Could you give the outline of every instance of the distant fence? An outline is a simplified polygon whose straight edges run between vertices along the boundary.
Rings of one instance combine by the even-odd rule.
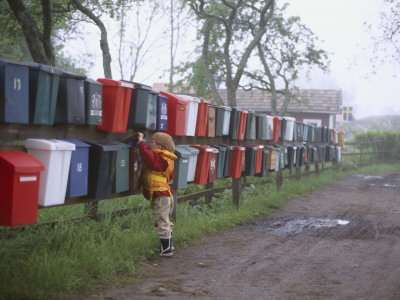
[[[342,152],[343,160],[350,161],[359,165],[360,166],[377,163],[391,162],[395,162],[400,160],[400,142],[383,140],[373,140],[375,141],[357,142],[347,142]]]

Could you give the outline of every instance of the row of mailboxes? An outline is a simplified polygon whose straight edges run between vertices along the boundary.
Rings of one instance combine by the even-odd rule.
[[[55,123],[80,124],[100,124],[101,120],[101,112],[102,90],[101,84],[83,76],[64,71],[53,67],[31,62],[27,62],[21,63],[5,59],[0,59],[0,121],[9,123],[38,124],[46,124],[51,125]]]
[[[154,91],[150,86],[135,82],[102,78],[95,81],[79,75],[41,64],[30,62],[20,63],[0,58],[0,122],[46,124],[88,124],[97,125],[100,130],[125,133],[128,128],[164,131],[174,136],[228,136],[232,139],[242,140],[247,139],[258,139],[276,142],[280,139],[322,143],[329,142],[335,144],[338,139],[336,131],[325,127],[317,127],[299,122],[291,117],[270,116],[239,108],[213,105],[209,101],[191,96]]]

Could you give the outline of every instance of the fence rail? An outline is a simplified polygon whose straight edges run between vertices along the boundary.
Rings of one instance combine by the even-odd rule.
[[[27,125],[23,124],[0,124],[0,149],[24,149],[24,145],[23,140],[30,138],[43,138],[47,139],[62,138],[75,138],[84,141],[109,141],[113,140],[122,141],[137,133],[132,129],[128,129],[126,133],[111,133],[98,130],[96,126],[88,125],[39,125],[31,124]],[[176,192],[174,194],[175,203],[194,200],[205,197],[207,202],[211,201],[214,194],[226,190],[232,190],[232,202],[237,207],[241,206],[242,198],[242,190],[247,185],[245,176],[241,178],[233,178],[231,185],[222,187],[214,187],[213,183],[206,184],[204,190],[188,195],[184,195],[178,196]],[[359,157],[359,164],[363,164],[365,158],[372,155],[377,155],[380,162],[384,160],[394,153],[399,155],[399,145],[395,145],[397,150],[389,150],[386,146],[382,149],[376,147],[389,144],[381,140],[356,143],[347,143],[345,148],[342,152],[342,157]],[[232,145],[242,145],[240,146],[255,144],[268,145],[272,146],[277,143],[264,140],[244,140],[240,141],[226,137],[207,137],[173,136],[176,145],[215,145],[219,144]],[[87,215],[92,216],[97,215],[97,206],[99,200],[118,198],[133,195],[141,194],[141,190],[129,191],[115,193],[103,199],[96,199],[85,196],[66,198],[62,205],[84,204]],[[289,169],[289,175],[284,177],[282,168],[275,172],[275,181],[278,188],[282,185],[284,178],[295,178],[300,179],[302,175],[308,175],[314,173],[318,175],[320,171],[333,167],[339,170],[339,164],[335,163],[330,167],[326,167],[323,163],[310,163],[300,167],[294,167],[295,175],[292,174],[293,170]],[[298,142],[279,141],[279,145],[285,146],[297,144]],[[271,172],[265,181],[272,182],[274,176]],[[153,132],[144,131],[145,135],[152,135]],[[310,165],[314,165],[314,171],[310,171]],[[46,208],[54,206],[46,206]]]

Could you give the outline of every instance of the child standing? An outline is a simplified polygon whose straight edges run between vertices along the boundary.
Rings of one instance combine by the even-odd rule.
[[[138,146],[143,162],[142,184],[143,194],[145,198],[149,200],[152,208],[152,220],[161,243],[160,247],[155,251],[161,256],[169,257],[173,255],[172,234],[173,223],[171,222],[171,218],[174,206],[174,201],[172,195],[173,191],[169,185],[174,176],[174,161],[178,157],[174,154],[175,146],[172,137],[165,133],[157,132],[152,137],[148,148],[145,142],[143,133],[138,133]]]

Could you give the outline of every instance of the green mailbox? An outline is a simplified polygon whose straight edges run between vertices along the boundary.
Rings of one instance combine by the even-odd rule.
[[[172,188],[176,190],[177,189],[182,189],[187,187],[188,178],[189,160],[192,154],[191,153],[186,147],[176,146],[175,147],[175,154],[178,158],[174,161],[174,177],[173,182],[171,185]]]
[[[266,177],[268,174],[268,160],[269,150],[265,148],[261,150],[262,152],[261,170],[261,172],[257,174],[256,175],[256,176],[261,177]]]
[[[226,146],[218,145],[212,145],[212,147],[217,148],[219,151],[217,161],[217,175],[216,173],[217,179],[223,178],[224,176],[224,172],[225,160],[227,151],[227,147]]]
[[[112,190],[113,193],[117,193],[129,190],[129,145],[118,141],[112,141],[111,143],[120,147],[120,150],[117,151],[115,167],[115,173]]]
[[[29,113],[30,123],[39,124],[44,124],[53,125],[54,122],[57,100],[60,78],[62,71],[54,67],[32,62],[24,62],[29,68]]]

